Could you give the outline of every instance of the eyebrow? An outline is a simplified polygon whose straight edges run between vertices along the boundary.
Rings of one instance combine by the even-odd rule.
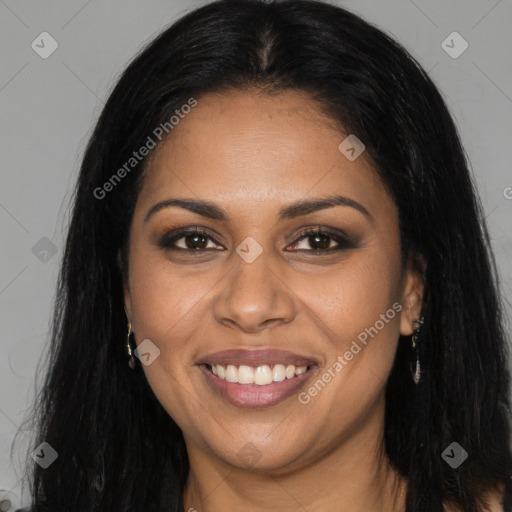
[[[357,210],[373,222],[374,219],[367,209],[355,200],[339,195],[334,195],[323,198],[319,198],[298,200],[280,209],[278,217],[279,221],[291,219],[325,209],[337,206],[345,206],[353,208]],[[231,217],[220,207],[211,201],[182,198],[180,199],[170,199],[159,202],[150,208],[144,219],[144,224],[147,223],[151,216],[166,208],[173,207],[178,207],[197,214],[209,219],[221,221],[229,221]]]

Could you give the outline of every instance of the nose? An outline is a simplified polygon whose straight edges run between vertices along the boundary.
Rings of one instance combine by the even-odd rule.
[[[293,293],[276,270],[270,268],[268,259],[264,251],[253,263],[246,263],[241,258],[233,263],[235,267],[229,273],[217,298],[214,303],[214,315],[217,321],[223,325],[234,326],[246,332],[256,333],[270,327],[291,322],[296,314],[296,305]]]

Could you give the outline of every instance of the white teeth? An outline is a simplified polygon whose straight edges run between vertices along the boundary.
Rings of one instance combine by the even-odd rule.
[[[272,371],[268,365],[258,366],[254,375],[254,383],[258,385],[269,385],[272,381]]]
[[[267,385],[273,382],[281,382],[286,379],[290,379],[303,374],[307,371],[308,366],[302,366],[296,367],[292,365],[275,364],[271,369],[271,365],[263,365],[256,367],[245,365],[236,366],[231,364],[226,366],[222,365],[211,365],[211,369],[212,373],[222,379],[232,383],[246,384]]]
[[[300,375],[306,372],[307,370],[307,366],[296,367],[295,373],[296,375]]]
[[[285,374],[286,378],[288,378],[289,379],[294,377],[295,375],[295,366],[293,365],[289,365],[286,367]]]
[[[225,374],[225,379],[229,382],[238,382],[238,374],[237,369],[236,367],[232,365],[228,365]]]
[[[285,380],[285,366],[281,364],[276,364],[273,368],[273,373],[272,377],[273,381],[279,382]]]
[[[238,382],[241,384],[252,384],[255,380],[255,372],[253,368],[249,366],[243,365],[241,365],[238,370]]]

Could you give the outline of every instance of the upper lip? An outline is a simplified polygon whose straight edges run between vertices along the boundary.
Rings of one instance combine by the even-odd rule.
[[[257,350],[243,349],[230,349],[209,354],[201,358],[197,364],[224,365],[230,364],[233,365],[244,365],[257,367],[265,364],[269,365],[276,364],[292,364],[296,366],[305,366],[312,365],[317,363],[314,359],[287,351],[278,349],[261,349]]]

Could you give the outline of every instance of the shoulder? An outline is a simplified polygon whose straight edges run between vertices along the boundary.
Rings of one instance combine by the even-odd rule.
[[[503,505],[503,495],[504,491],[502,490],[500,491],[495,491],[486,495],[486,502],[488,505],[488,512],[504,512]]]
[[[503,505],[503,492],[494,491],[485,495],[485,501],[486,505],[485,512],[504,512]],[[464,512],[452,505],[445,504],[443,507],[445,512]]]
[[[494,494],[489,495],[488,500],[489,508],[489,512],[502,512],[504,511],[503,506],[503,498],[502,493],[499,493],[495,492]]]

